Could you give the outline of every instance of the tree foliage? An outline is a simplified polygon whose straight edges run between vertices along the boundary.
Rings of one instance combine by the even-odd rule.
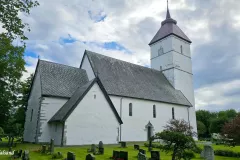
[[[30,28],[29,28],[27,23],[23,23],[20,17],[19,18],[19,13],[28,14],[26,15],[30,14],[30,9],[34,7],[39,5],[40,4],[36,1],[30,0],[0,0],[0,21],[3,25],[2,28],[3,28],[7,31],[5,34],[8,38],[12,40],[17,38],[17,37],[21,39],[22,40],[26,40],[27,38],[24,34],[24,29],[28,28],[26,29],[30,32]]]
[[[10,110],[15,106],[17,106],[18,95],[18,91],[20,84],[20,79],[22,75],[22,74],[25,70],[25,62],[23,58],[24,48],[23,46],[15,46],[11,43],[13,42],[3,34],[0,34],[0,86],[0,127],[3,127],[4,124],[8,119],[10,115]]]
[[[214,118],[211,122],[210,129],[209,128],[210,132],[211,133],[220,133],[222,128],[227,121],[228,123],[228,119],[225,117],[220,117],[215,119]]]
[[[198,134],[199,136],[204,134],[205,132],[206,134],[206,127],[201,121],[197,121],[197,128]]]
[[[165,144],[162,148],[165,152],[173,152],[172,156],[172,160],[179,160],[185,156],[187,151],[195,149],[196,147],[195,140],[194,142],[193,136],[197,134],[192,131],[193,128],[185,121],[183,120],[170,120],[166,126],[163,128],[165,128],[164,131],[160,132],[161,133],[156,133],[155,138],[156,139],[161,139],[163,140]]]
[[[227,138],[232,139],[233,139],[233,141],[239,144],[240,144],[240,116],[238,116],[231,121],[225,124],[222,129],[222,133],[224,136],[225,134]]]

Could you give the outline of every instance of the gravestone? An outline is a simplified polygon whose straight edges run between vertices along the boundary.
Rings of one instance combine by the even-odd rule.
[[[18,150],[15,150],[12,157],[15,159],[16,158],[20,158],[18,157],[19,153]]]
[[[47,152],[47,146],[46,145],[42,145],[42,148],[41,153],[46,154]]]
[[[140,152],[139,151],[137,158],[138,156],[138,160],[147,160],[147,159],[146,155]]]
[[[120,152],[118,151],[114,151],[113,149],[113,153],[112,158],[115,159],[121,158],[119,156]]]
[[[143,154],[146,154],[146,150],[140,149],[139,148],[139,152]]]
[[[152,140],[150,138],[149,142],[148,151],[151,152],[152,150]]]
[[[26,149],[23,153],[22,158],[22,160],[29,160],[30,159],[29,155],[29,151],[27,150]]]
[[[90,149],[88,149],[88,152],[92,152],[95,153],[96,151],[96,145],[94,144],[92,144]]]
[[[128,160],[128,152],[124,151],[120,151],[119,154],[119,159],[126,160]]]
[[[103,142],[101,140],[99,143],[99,148],[98,146],[99,150],[99,152],[98,150],[99,154],[104,154],[104,149]]]
[[[139,145],[134,145],[134,149],[137,150],[141,149],[140,148]]]
[[[67,155],[67,160],[75,160],[76,157],[74,153],[72,152],[68,152]]]
[[[19,150],[18,155],[19,159],[22,155],[22,150]]]
[[[151,151],[151,160],[160,160],[160,152],[158,151]]]
[[[212,146],[207,144],[207,145],[204,146],[204,149],[201,153],[201,158],[205,158],[207,160],[214,160],[214,151],[212,147]]]
[[[126,148],[126,142],[121,142],[120,141],[121,145],[122,148]]]
[[[54,139],[51,139],[50,144],[50,153],[53,154],[54,152]]]
[[[91,154],[89,154],[87,155],[85,160],[95,160],[95,156]]]

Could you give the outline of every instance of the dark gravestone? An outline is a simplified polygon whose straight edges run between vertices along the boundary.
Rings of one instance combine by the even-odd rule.
[[[18,157],[19,153],[18,150],[15,150],[12,157],[15,159],[16,158],[20,158]]]
[[[147,159],[146,155],[140,152],[139,151],[137,158],[138,156],[138,160],[147,160]]]
[[[120,151],[119,156],[120,159],[124,160],[128,160],[128,152],[124,151]]]
[[[22,155],[22,150],[19,150],[18,155],[19,159]]]
[[[121,158],[119,156],[120,152],[118,151],[114,151],[113,149],[113,153],[112,158],[115,159]]]
[[[99,148],[99,154],[103,155],[104,153],[104,148]]]
[[[158,151],[151,151],[151,160],[160,160],[160,152]]]
[[[42,148],[41,153],[46,154],[47,152],[47,146],[46,145],[42,145]]]
[[[23,153],[22,158],[22,160],[29,160],[30,159],[29,155],[29,151],[27,150],[26,149]]]
[[[140,149],[139,148],[139,152],[143,154],[146,154],[146,150]]]
[[[121,142],[120,141],[121,145],[122,148],[126,148],[126,142]]]
[[[68,152],[67,155],[67,160],[75,160],[75,156],[76,157],[74,153],[72,152]]]
[[[54,139],[51,139],[50,144],[50,153],[53,154],[54,152]]]
[[[95,160],[95,156],[91,154],[89,154],[87,155],[85,160]]]
[[[141,149],[140,148],[139,145],[134,145],[134,149],[137,150]]]
[[[99,143],[99,148],[104,148],[103,143],[101,140]]]
[[[150,138],[149,143],[148,151],[151,152],[152,150],[152,140]]]

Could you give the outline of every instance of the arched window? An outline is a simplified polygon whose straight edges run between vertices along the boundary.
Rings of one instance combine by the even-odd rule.
[[[162,55],[163,53],[163,48],[161,46],[160,49],[158,51],[158,56]]]
[[[31,111],[31,117],[30,121],[32,121],[33,113],[33,108]]]
[[[129,116],[132,116],[132,103],[129,103]]]
[[[175,119],[175,115],[174,108],[172,108],[172,119]]]
[[[153,105],[153,118],[156,118],[156,105]]]
[[[94,93],[94,99],[96,99],[96,95]]]
[[[181,54],[183,54],[183,48],[181,44],[180,49]]]

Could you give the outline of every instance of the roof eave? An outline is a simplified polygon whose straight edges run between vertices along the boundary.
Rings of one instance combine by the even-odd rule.
[[[153,41],[153,40],[148,44],[149,46],[167,37],[171,35],[177,36],[179,38],[185,41],[186,41],[191,44],[193,42],[189,39],[186,39],[173,33],[169,33],[171,34],[168,34],[165,36],[157,40]]]

